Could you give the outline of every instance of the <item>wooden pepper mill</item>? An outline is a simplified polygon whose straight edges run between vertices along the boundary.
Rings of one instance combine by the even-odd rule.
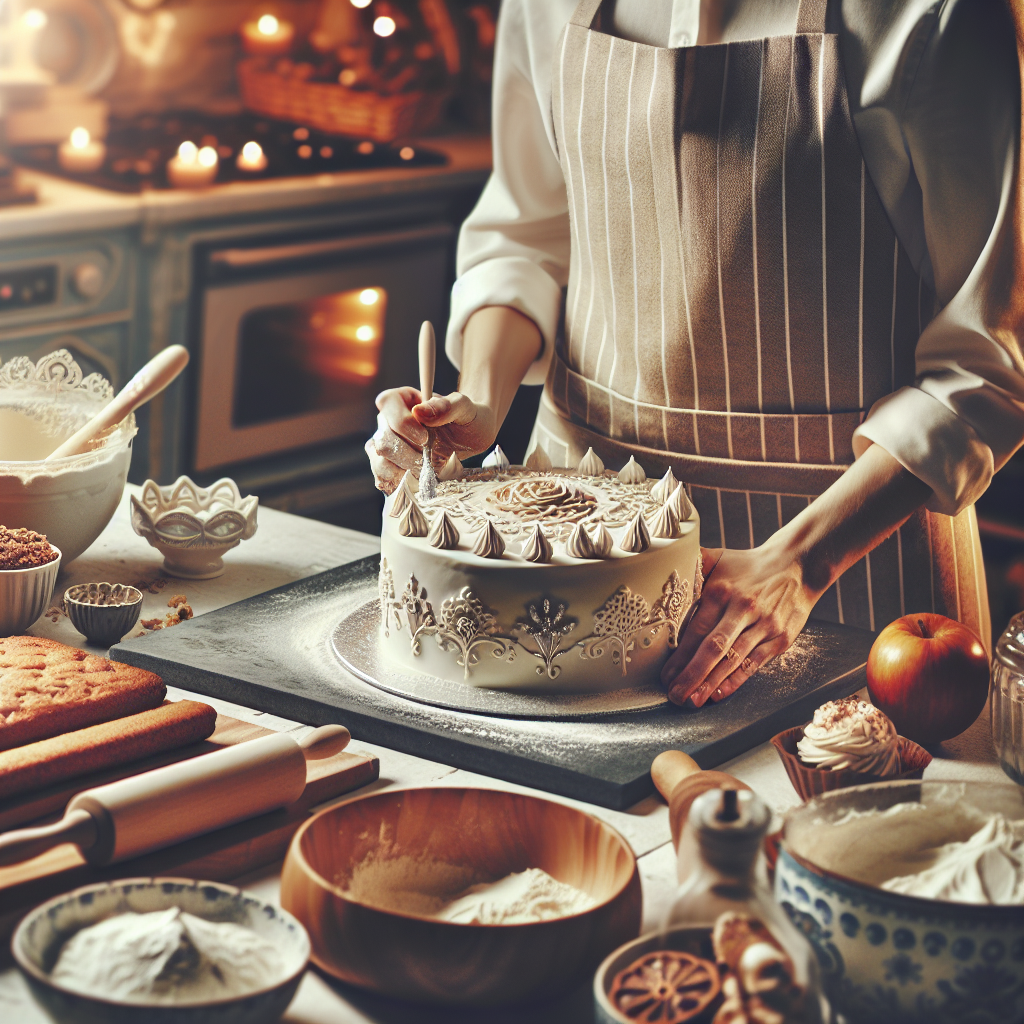
[[[738,790],[750,790],[749,786],[729,774],[714,770],[702,770],[690,756],[680,751],[668,750],[657,756],[652,764],[651,775],[657,789],[669,805],[671,831],[673,844],[678,852],[680,839],[692,803],[701,794],[713,788],[724,788]]]

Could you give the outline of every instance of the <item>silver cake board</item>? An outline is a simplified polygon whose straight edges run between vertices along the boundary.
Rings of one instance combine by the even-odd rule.
[[[656,686],[638,686],[601,693],[533,693],[520,690],[485,688],[442,679],[428,674],[403,673],[387,662],[380,634],[380,604],[376,597],[344,618],[335,629],[332,639],[333,648],[343,666],[362,680],[397,696],[452,710],[495,716],[540,719],[562,719],[645,710],[667,703],[666,691]]]
[[[668,748],[686,751],[704,768],[721,764],[787,728],[808,720],[816,707],[828,699],[848,695],[864,685],[864,665],[874,635],[852,627],[811,622],[792,649],[723,702],[696,711],[665,703],[642,710],[536,718],[457,710],[392,693],[346,669],[333,647],[339,623],[372,603],[377,593],[378,557],[353,562],[113,647],[110,658],[158,672],[168,684],[313,725],[341,722],[349,727],[354,737],[453,766],[613,808],[629,807],[652,791],[649,766],[656,754]]]

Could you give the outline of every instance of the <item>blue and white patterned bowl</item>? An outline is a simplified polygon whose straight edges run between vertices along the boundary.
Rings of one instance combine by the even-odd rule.
[[[1011,785],[908,781],[861,786],[825,794],[788,814],[775,875],[775,895],[815,948],[832,1006],[852,1024],[1005,1024],[1024,1021],[1024,909],[1019,906],[980,906],[911,897],[883,890],[837,874],[820,861],[828,860],[826,830],[850,811],[884,810],[897,803],[920,803],[933,807],[963,799],[982,812],[1000,811],[1010,818],[1024,818],[1024,792]]]
[[[12,953],[36,999],[56,1021],[83,1024],[269,1024],[280,1019],[292,999],[305,970],[310,954],[309,938],[303,926],[288,912],[231,886],[210,882],[168,878],[136,878],[87,886],[55,898],[36,908],[23,919],[11,940]],[[178,1006],[131,1003],[86,996],[54,982],[49,975],[65,942],[78,930],[120,913],[161,911],[176,906],[198,917],[244,925],[275,945],[285,965],[284,976],[244,996]]]

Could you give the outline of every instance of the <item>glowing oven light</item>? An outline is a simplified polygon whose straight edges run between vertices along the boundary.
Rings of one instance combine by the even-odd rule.
[[[396,23],[394,19],[388,16],[378,16],[373,23],[373,29],[374,33],[381,37],[389,37],[396,31]]]
[[[278,32],[279,26],[279,22],[277,18],[270,14],[264,14],[258,19],[257,26],[258,30],[262,35],[269,36],[273,36]]]
[[[372,326],[363,324],[356,329],[356,336],[359,341],[365,342],[369,342],[373,340],[376,335]]]
[[[379,298],[378,290],[372,288],[368,288],[360,291],[360,302],[364,305],[370,306],[376,304]]]

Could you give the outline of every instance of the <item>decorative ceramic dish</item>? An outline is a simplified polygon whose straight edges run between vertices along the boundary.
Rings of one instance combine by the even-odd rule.
[[[90,885],[57,897],[32,910],[19,925],[11,941],[11,951],[33,994],[55,1020],[77,1024],[139,1024],[267,1024],[279,1020],[293,997],[309,958],[309,939],[303,927],[288,912],[231,886],[204,881],[138,878]],[[174,907],[210,921],[229,922],[247,927],[277,948],[282,961],[282,976],[242,996],[185,1004],[160,1004],[122,1001],[86,995],[56,982],[50,975],[63,944],[80,929],[125,912],[148,913]]]
[[[64,608],[72,624],[91,643],[101,646],[110,646],[117,643],[134,627],[140,616],[143,594],[136,587],[103,582],[74,585],[66,590],[64,596]]]
[[[827,793],[788,813],[775,874],[775,895],[816,950],[831,1006],[852,1024],[962,1024],[1002,1024],[1024,1020],[1024,916],[1019,905],[980,905],[916,897],[883,889],[851,876],[889,862],[920,843],[913,829],[937,829],[951,808],[981,818],[998,811],[1011,820],[1024,819],[1024,791],[1010,784],[899,781],[855,787]],[[852,834],[872,812],[883,812],[899,804],[920,804],[924,809],[916,819],[885,820],[871,833]],[[928,842],[945,842],[946,835],[927,836]]]
[[[51,601],[62,556],[59,548],[51,544],[52,549],[57,552],[57,558],[43,565],[22,569],[0,569],[0,637],[4,637],[21,634],[45,613]]]
[[[113,399],[113,386],[99,374],[84,375],[69,351],[60,348],[34,363],[22,355],[0,365],[0,523],[10,528],[26,527],[46,535],[51,543],[62,550],[65,566],[79,556],[99,535],[110,520],[122,496],[132,453],[132,440],[137,430],[133,414],[102,436],[90,452],[46,462],[45,458]]]
[[[207,579],[217,577],[224,572],[223,554],[255,534],[257,526],[258,497],[251,495],[243,498],[233,480],[223,477],[208,488],[201,488],[185,475],[170,485],[162,488],[150,479],[145,482],[140,498],[131,497],[131,518],[133,529],[164,555],[164,567],[171,575],[189,579]]]
[[[799,726],[784,731],[772,737],[771,742],[776,749],[790,779],[802,800],[808,800],[823,793],[854,786],[886,781],[921,779],[924,770],[933,759],[930,753],[918,744],[902,736],[898,737],[899,771],[883,777],[849,770],[822,769],[804,764],[797,753],[797,743],[803,735],[806,726]]]

